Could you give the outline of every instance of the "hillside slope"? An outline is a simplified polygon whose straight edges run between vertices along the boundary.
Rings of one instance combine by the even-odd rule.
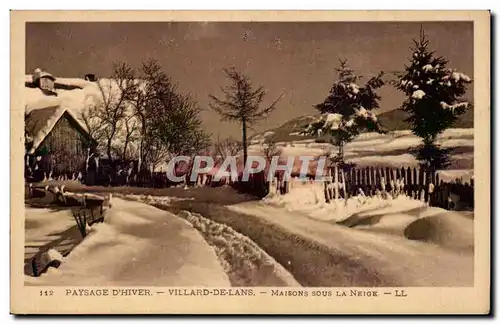
[[[289,120],[280,126],[252,136],[251,140],[254,144],[261,141],[266,137],[271,137],[278,142],[287,142],[311,139],[316,139],[314,136],[300,136],[299,133],[311,122],[318,116],[316,115],[307,115]],[[397,109],[382,113],[376,116],[387,131],[408,130],[410,127],[408,123],[404,121],[408,117],[407,113],[400,109]],[[474,128],[474,112],[473,108],[466,110],[466,113],[459,117],[452,128]],[[321,142],[327,139],[323,137],[319,137],[317,140]]]

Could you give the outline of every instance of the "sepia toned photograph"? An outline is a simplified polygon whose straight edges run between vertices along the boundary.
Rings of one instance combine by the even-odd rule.
[[[233,304],[242,304],[241,297],[286,303],[285,297],[308,303],[321,299],[323,309],[343,298],[353,303],[384,298],[384,304],[411,299],[411,288],[476,289],[483,279],[488,288],[472,294],[483,299],[483,311],[488,311],[489,269],[489,48],[485,48],[483,60],[478,60],[477,18],[489,27],[489,13],[480,11],[468,19],[339,19],[281,19],[169,19],[127,21],[112,19],[25,19],[18,41],[24,52],[17,68],[12,70],[13,97],[11,126],[20,138],[12,137],[11,156],[20,162],[10,182],[18,181],[16,199],[22,209],[16,210],[16,252],[11,266],[21,285],[49,304],[52,298],[97,298],[93,303],[102,303],[105,297],[173,298],[231,298]]]

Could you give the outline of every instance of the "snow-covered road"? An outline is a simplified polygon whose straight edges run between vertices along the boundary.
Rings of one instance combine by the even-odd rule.
[[[445,249],[439,246],[428,243],[408,240],[401,236],[376,233],[349,228],[313,219],[298,212],[291,212],[286,209],[256,202],[249,202],[226,207],[233,211],[260,218],[308,241],[315,242],[328,250],[332,257],[323,261],[324,271],[317,269],[311,272],[311,276],[324,275],[320,282],[324,285],[328,285],[328,267],[336,267],[340,271],[345,271],[344,279],[354,286],[359,285],[369,285],[369,281],[373,280],[373,286],[473,286],[473,255],[471,251]],[[299,259],[290,261],[289,269],[297,278],[294,268],[298,271],[302,271],[302,276],[308,274],[301,268],[305,266],[293,262],[305,262]],[[311,250],[309,261],[317,267],[322,262],[314,258],[325,258]],[[348,285],[348,282],[338,283],[338,277],[333,276],[331,280],[331,285]],[[353,271],[356,264],[363,269],[357,274]],[[287,256],[293,259],[295,254],[291,253]],[[297,241],[297,251],[302,243]],[[338,262],[345,262],[345,267]],[[353,272],[349,278],[349,271]],[[337,264],[327,264],[333,262]]]
[[[198,231],[187,222],[170,213],[142,203],[117,199],[113,199],[113,207],[105,213],[105,222],[94,225],[89,235],[71,252],[58,269],[51,269],[40,277],[26,277],[28,284],[43,285],[80,286],[78,285],[95,286],[99,285],[118,286],[122,285],[131,286],[195,286],[202,287],[211,286],[226,287],[230,286],[229,280],[221,266],[214,251],[205,241]]]

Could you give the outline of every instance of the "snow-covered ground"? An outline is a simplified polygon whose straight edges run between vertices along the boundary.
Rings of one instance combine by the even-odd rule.
[[[318,278],[323,285],[352,286],[366,285],[375,286],[415,286],[430,287],[469,286],[473,285],[474,269],[472,219],[467,219],[462,215],[434,209],[427,213],[425,207],[416,209],[410,204],[397,204],[365,212],[358,220],[358,224],[367,224],[348,227],[312,218],[304,213],[264,203],[250,202],[229,206],[230,210],[266,221],[297,237],[296,242],[314,242],[323,252],[327,250],[333,261],[319,261],[320,255],[315,251],[310,252],[310,264],[315,264],[318,268],[313,271],[325,277]],[[317,280],[309,277],[314,274],[296,267],[302,275],[303,280]],[[327,272],[332,266],[336,268],[340,278]],[[422,221],[433,225],[421,228],[416,221]],[[288,255],[293,269],[295,256],[292,252]],[[407,228],[415,227],[415,222],[417,228],[408,233]],[[328,266],[323,262],[334,262]],[[352,269],[360,269],[358,274]]]
[[[26,283],[32,285],[96,286],[100,285],[131,286],[139,285],[154,286],[230,286],[229,280],[214,251],[206,242],[197,230],[192,227],[190,223],[168,212],[137,202],[114,199],[112,208],[106,211],[104,223],[96,223],[87,236],[64,260],[59,268],[49,268],[48,272],[39,277],[26,277]],[[37,212],[43,216],[52,211],[42,209]]]
[[[379,197],[350,199],[346,204],[340,200],[336,203],[326,204],[314,191],[316,185],[296,186],[289,195],[271,196],[261,201],[245,202],[227,206],[170,197],[137,196],[127,195],[127,200],[115,199],[112,209],[108,210],[104,223],[95,225],[88,236],[71,252],[58,269],[52,269],[38,278],[27,277],[27,285],[104,285],[257,286],[470,286],[473,282],[473,214],[452,213],[402,196],[387,200]],[[179,208],[182,201],[190,208],[195,204],[201,207],[200,213],[180,211],[176,215],[145,204]],[[66,214],[66,223],[61,221],[59,227],[71,226],[70,217]],[[37,214],[44,215],[50,211],[39,209]],[[45,233],[55,230],[47,228]]]
[[[302,286],[469,286],[473,284],[474,265],[473,260],[473,215],[459,212],[449,212],[403,196],[390,200],[379,198],[351,199],[346,206],[341,200],[336,203],[328,204],[321,202],[322,196],[315,196],[310,184],[293,188],[291,194],[269,197],[261,201],[244,202],[226,206],[188,201],[183,205],[203,215],[207,215],[218,224],[215,229],[225,223],[249,238],[287,269]],[[138,195],[135,199],[166,205],[180,203],[173,200]],[[206,233],[218,231],[201,229]]]
[[[75,221],[70,210],[61,210],[37,208],[31,208],[26,205],[25,214],[25,246],[24,250],[25,268],[25,273],[31,275],[33,271],[30,260],[40,253],[44,253],[50,249],[54,249],[64,255],[68,252],[82,240],[81,234],[77,228]]]

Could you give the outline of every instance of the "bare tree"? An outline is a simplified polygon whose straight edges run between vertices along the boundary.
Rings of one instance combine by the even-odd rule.
[[[214,155],[219,158],[223,160],[230,156],[235,156],[242,150],[243,146],[242,147],[242,142],[234,139],[230,137],[223,140],[222,140],[218,137],[216,142],[214,144]]]
[[[122,128],[126,112],[128,102],[136,92],[137,85],[136,83],[133,69],[125,63],[114,64],[112,77],[108,82],[101,79],[97,83],[101,98],[100,102],[91,109],[96,109],[97,117],[101,120],[102,126],[102,132],[105,142],[106,151],[108,159],[112,160],[113,141]]]
[[[127,150],[128,150],[131,143],[135,141],[139,136],[136,134],[139,128],[138,126],[138,122],[136,116],[137,115],[130,115],[125,117],[124,123],[125,127],[124,134],[124,138],[122,156],[122,160],[126,160],[127,156]]]
[[[260,108],[266,92],[261,85],[255,90],[249,78],[233,68],[231,69],[224,69],[224,71],[232,83],[228,86],[221,88],[224,98],[219,98],[213,95],[209,96],[211,100],[210,107],[221,115],[223,120],[236,121],[240,122],[242,126],[242,137],[244,156],[244,163],[246,163],[247,157],[247,127],[263,119],[276,108],[277,103],[281,97],[281,95],[266,108]]]
[[[136,91],[130,100],[136,117],[139,136],[139,158],[145,165],[157,165],[163,158],[164,162],[169,158],[181,154],[191,154],[208,145],[208,136],[203,132],[199,115],[201,111],[196,102],[187,94],[180,93],[176,86],[162,69],[157,61],[151,60],[143,63],[141,69],[141,82],[136,84]]]
[[[86,128],[91,139],[92,139],[97,143],[99,148],[101,146],[104,135],[103,128],[104,130],[105,125],[101,119],[99,111],[99,107],[96,105],[92,105],[84,109],[80,112],[78,117],[83,123]]]
[[[270,163],[273,157],[276,156],[281,156],[283,152],[282,148],[278,146],[276,142],[272,137],[268,136],[269,137],[265,137],[263,148],[263,152],[264,156],[265,157],[267,162]]]
[[[150,167],[153,172],[160,163],[169,160],[170,156],[168,149],[165,146],[158,138],[152,136],[148,136],[144,144],[148,152],[147,156],[147,160],[144,161],[143,168]]]
[[[151,122],[154,117],[154,107],[156,103],[157,89],[163,89],[161,93],[170,92],[165,89],[172,89],[171,79],[163,72],[157,61],[153,60],[142,62],[141,71],[141,82],[137,84],[137,90],[132,98],[130,98],[130,102],[133,106],[134,112],[137,118],[139,135],[139,160],[147,164],[149,160],[149,155],[154,153],[149,149],[149,147],[153,141],[152,139]]]
[[[188,95],[178,93],[174,87],[173,92],[161,95],[158,105],[155,106],[154,114],[155,118],[152,122],[152,127],[156,137],[161,140],[170,153],[174,155],[188,155],[196,153],[207,147],[209,143],[208,137],[202,129],[202,122],[199,116],[201,110],[196,102]]]
[[[201,120],[199,116],[200,110],[197,103],[188,95],[180,93],[156,61],[148,61],[143,63],[138,78],[133,69],[125,63],[115,64],[113,76],[110,80],[99,80],[98,84],[99,94],[98,102],[82,113],[80,117],[90,131],[93,138],[99,141],[106,151],[109,159],[116,155],[125,160],[131,155],[137,155],[143,169],[155,168],[160,162],[166,162],[171,157],[181,154],[190,154],[208,146],[208,137],[202,129]],[[137,148],[137,152],[130,151]]]

